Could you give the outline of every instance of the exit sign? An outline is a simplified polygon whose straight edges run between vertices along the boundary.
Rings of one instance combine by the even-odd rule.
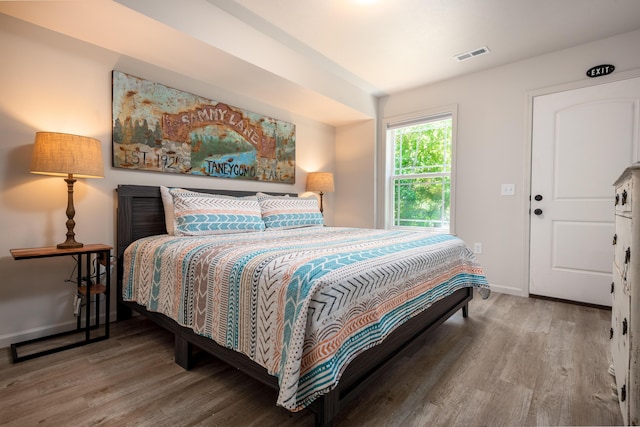
[[[595,66],[589,69],[586,73],[587,76],[592,78],[597,77],[604,76],[612,73],[615,69],[616,68],[612,65],[608,64],[605,64],[601,65]]]

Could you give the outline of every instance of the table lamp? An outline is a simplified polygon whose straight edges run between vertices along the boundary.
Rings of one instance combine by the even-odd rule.
[[[306,187],[306,191],[319,192],[320,198],[320,212],[323,213],[323,194],[326,192],[334,192],[334,180],[333,173],[327,172],[312,172],[307,175]]]
[[[76,178],[102,178],[104,175],[101,144],[99,140],[93,138],[69,134],[49,132],[37,132],[36,134],[30,170],[31,173],[56,176],[65,176],[68,192],[68,200],[66,214],[68,219],[66,223],[67,230],[65,242],[58,244],[56,248],[65,249],[83,247],[82,243],[76,242],[74,230],[75,224],[74,218],[75,212],[73,201],[73,188]]]

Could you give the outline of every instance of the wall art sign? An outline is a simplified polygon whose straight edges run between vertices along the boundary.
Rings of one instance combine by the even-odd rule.
[[[614,65],[608,64],[604,64],[596,66],[595,66],[589,69],[586,73],[587,76],[592,78],[597,77],[604,76],[612,73],[615,69]]]
[[[152,82],[117,71],[113,71],[112,78],[113,100],[112,104],[113,124],[113,167],[130,169],[293,184],[295,180],[295,125]]]

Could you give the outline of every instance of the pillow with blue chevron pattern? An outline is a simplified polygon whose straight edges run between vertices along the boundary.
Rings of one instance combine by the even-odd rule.
[[[323,216],[319,209],[318,201],[315,196],[305,197],[296,197],[274,196],[263,193],[257,193],[257,198],[260,204],[262,218],[265,224],[267,230],[295,228],[324,225]]]
[[[171,235],[175,235],[174,228],[174,210],[173,193],[188,193],[193,191],[180,188],[171,188],[164,186],[160,186],[161,197],[163,205],[165,217],[165,222],[167,234]]]
[[[179,236],[194,236],[262,231],[266,228],[262,219],[260,205],[256,196],[238,197],[183,191],[179,189],[169,189],[173,197],[174,211],[174,235]]]

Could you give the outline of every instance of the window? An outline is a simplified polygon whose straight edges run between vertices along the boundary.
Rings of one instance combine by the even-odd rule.
[[[452,232],[451,215],[451,206],[453,135],[453,113],[446,113],[403,122],[389,123],[387,127],[387,142],[392,160],[389,190],[390,226],[402,228],[416,228],[436,232]]]

